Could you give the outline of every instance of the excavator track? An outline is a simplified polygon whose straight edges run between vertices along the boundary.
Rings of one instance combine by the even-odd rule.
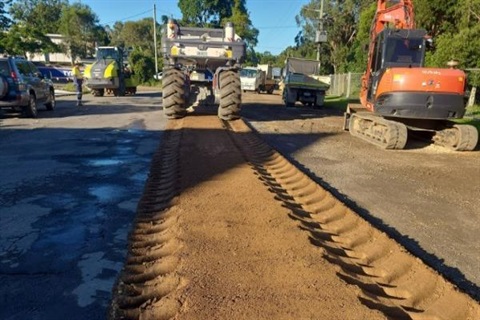
[[[442,146],[455,151],[470,151],[474,150],[478,142],[478,138],[479,134],[477,129],[474,126],[468,125],[457,124],[452,127],[444,129],[436,132],[433,138],[434,143],[438,145]]]
[[[358,300],[370,312],[380,312],[380,318],[395,319],[415,319],[471,320],[480,319],[480,305],[412,254],[382,231],[377,229],[268,145],[241,120],[222,122],[215,116],[210,116],[203,128],[198,126],[198,119],[171,120],[163,139],[163,145],[153,160],[150,174],[137,211],[136,224],[130,235],[130,244],[127,260],[116,286],[110,312],[110,319],[186,319],[225,318],[244,319],[260,318],[247,314],[251,307],[247,300],[245,310],[236,305],[232,310],[229,306],[249,298],[248,290],[231,298],[227,295],[238,290],[229,286],[229,278],[221,278],[216,271],[228,267],[228,257],[235,254],[234,267],[230,277],[240,270],[241,263],[261,263],[264,259],[254,248],[250,248],[250,235],[241,233],[245,243],[233,242],[226,252],[219,255],[220,261],[210,260],[213,251],[220,251],[234,234],[232,207],[250,208],[240,224],[235,224],[235,229],[246,227],[245,232],[255,225],[267,223],[263,218],[268,208],[277,205],[285,211],[275,209],[274,228],[265,226],[276,243],[283,240],[274,236],[282,220],[295,220],[296,226],[288,224],[287,229],[295,229],[296,241],[319,249],[315,270],[320,268],[324,260],[336,270],[334,274],[351,290],[359,290]],[[200,213],[198,201],[206,201],[200,191],[208,187],[208,197],[229,197],[228,225],[218,230],[229,230],[226,236],[207,234],[218,240],[212,250],[202,245],[199,253],[203,264],[192,265],[192,255],[199,250],[186,251],[200,240],[197,234],[212,213],[224,211],[219,203],[213,202],[210,211],[204,207]],[[265,191],[272,193],[259,211],[249,206],[250,199],[243,196],[249,190],[259,194]],[[271,302],[277,315],[293,315],[292,306],[301,299],[294,294],[289,302]],[[266,268],[273,273],[275,265],[293,261],[302,261],[297,251],[292,259],[281,260],[280,256],[289,255],[287,247]],[[208,181],[194,178],[193,183],[182,184],[181,180],[193,172],[204,176],[207,171],[213,175]],[[220,170],[238,170],[236,181],[224,180]],[[322,301],[316,293],[309,304],[312,310]],[[207,310],[227,310],[229,317],[219,313],[206,315]],[[236,281],[263,281],[259,278],[249,279],[246,273]],[[217,282],[222,293],[207,291],[212,289],[212,281]],[[328,272],[315,272],[316,279],[324,279]],[[378,313],[372,313],[363,319],[379,319]],[[205,163],[195,166],[198,152]],[[241,256],[241,246],[248,249],[249,256]],[[200,229],[185,223],[189,217]],[[322,294],[333,289],[328,286],[321,286]],[[259,180],[245,180],[250,175],[256,175]],[[272,306],[265,302],[260,311]],[[202,279],[209,276],[208,270],[213,270],[212,278]],[[306,284],[297,279],[297,287]],[[293,248],[296,243],[288,242],[288,247]],[[296,289],[291,287],[281,296]],[[252,299],[265,299],[264,294]],[[214,214],[215,223],[222,224]],[[247,188],[238,181],[249,183]],[[210,304],[215,306],[204,311]]]
[[[352,135],[385,149],[403,149],[407,142],[408,131],[406,126],[401,123],[388,120],[378,116],[362,113],[351,113],[349,121],[349,130]]]

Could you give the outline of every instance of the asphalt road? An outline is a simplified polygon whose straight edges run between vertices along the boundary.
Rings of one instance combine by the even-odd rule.
[[[127,235],[131,227],[139,198],[149,171],[151,157],[160,145],[165,122],[160,105],[160,94],[141,93],[134,97],[108,97],[95,99],[89,95],[85,95],[85,106],[76,108],[73,96],[60,96],[55,112],[40,110],[38,119],[21,118],[14,114],[6,114],[0,120],[0,220],[0,319],[104,319],[110,301],[112,287],[123,264],[127,248]]]

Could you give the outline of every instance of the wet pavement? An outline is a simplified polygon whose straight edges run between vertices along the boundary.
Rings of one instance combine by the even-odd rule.
[[[150,166],[151,157],[161,142],[161,123],[153,130],[146,125],[139,129],[139,118],[152,116],[152,112],[163,122],[159,108],[151,110],[144,115],[136,112],[134,105],[124,105],[125,111],[114,119],[121,122],[121,126],[109,124],[107,119],[99,119],[94,104],[82,111],[81,117],[75,118],[79,111],[71,110],[59,101],[60,114],[72,112],[71,118],[53,119],[3,119],[0,123],[0,162],[2,166],[0,173],[0,283],[0,319],[105,319],[111,296],[111,290],[123,265],[127,249],[127,238]],[[85,117],[92,117],[89,124],[92,128],[82,128],[80,120],[85,121]]]

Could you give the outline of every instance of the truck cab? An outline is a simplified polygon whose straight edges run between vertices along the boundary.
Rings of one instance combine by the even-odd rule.
[[[241,88],[243,92],[250,91],[259,92],[259,88],[262,82],[262,71],[256,68],[252,67],[246,67],[240,70],[240,74]]]

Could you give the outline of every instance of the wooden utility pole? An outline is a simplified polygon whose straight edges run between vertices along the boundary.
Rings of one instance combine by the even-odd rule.
[[[323,8],[324,2],[325,1],[321,0],[321,4],[319,12],[319,18],[318,29],[316,35],[317,51],[317,61],[321,62],[320,61],[320,55],[321,43],[325,41],[322,41],[321,36],[324,31],[323,26]]]
[[[154,47],[155,65],[155,76],[159,75],[158,74],[158,62],[157,43],[157,33],[156,12],[156,6],[154,3],[153,8],[153,22],[154,40]]]
[[[314,11],[319,13],[319,20],[315,38],[315,43],[317,46],[317,56],[316,60],[319,62],[318,65],[318,73],[320,73],[320,65],[321,67],[320,59],[321,43],[323,43],[327,42],[327,34],[325,30],[324,29],[323,21],[324,19],[323,15],[324,5],[324,0],[320,0],[320,10],[308,9],[305,10],[309,10]]]

